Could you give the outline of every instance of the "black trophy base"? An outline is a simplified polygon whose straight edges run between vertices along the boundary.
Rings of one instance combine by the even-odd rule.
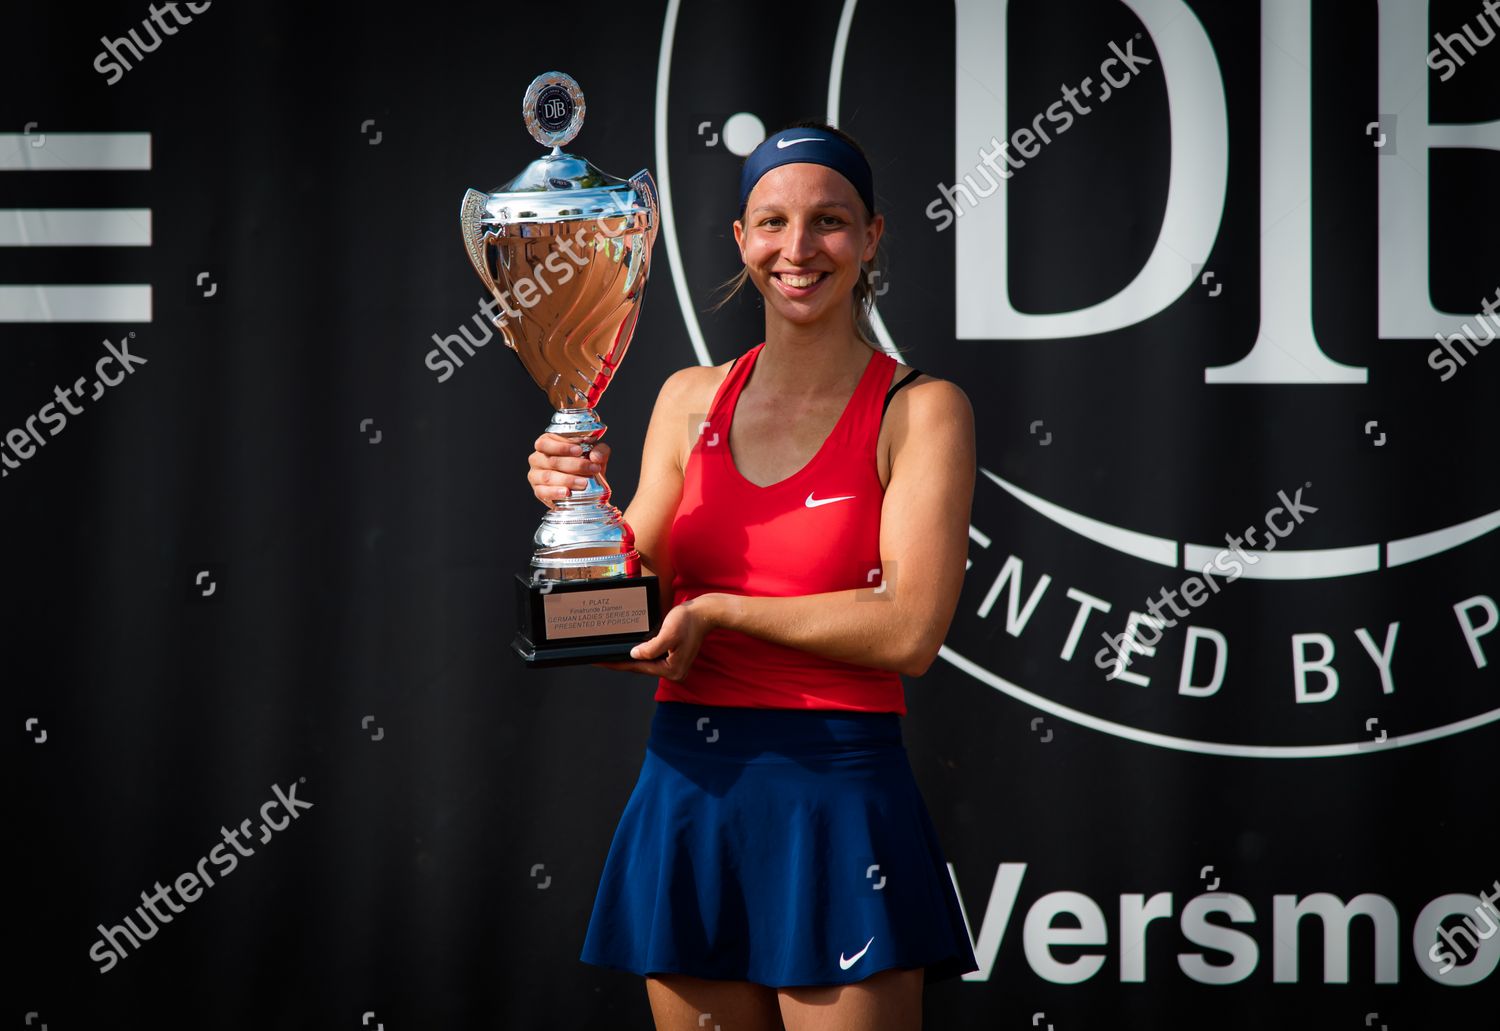
[[[519,626],[511,646],[530,669],[630,659],[630,648],[655,636],[660,627],[657,576],[649,574],[631,577],[536,583],[521,574],[516,574]]]

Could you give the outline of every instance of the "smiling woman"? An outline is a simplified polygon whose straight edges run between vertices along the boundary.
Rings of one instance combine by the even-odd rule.
[[[876,336],[870,321],[870,313],[876,297],[875,282],[883,277],[883,253],[877,245],[875,255],[860,265],[860,276],[853,286],[853,307],[855,332],[869,347],[878,347]],[[793,123],[783,131],[806,129],[828,134],[846,143],[853,152],[868,165],[863,150],[852,137],[838,129],[816,121],[800,121]],[[727,292],[711,309],[717,311],[734,298],[751,278],[751,269],[747,262],[739,272],[720,286]],[[835,206],[849,219],[855,219],[857,211],[846,202],[835,202]],[[861,197],[868,217],[874,218],[874,200],[872,191],[867,199]],[[742,181],[741,216],[745,215],[744,207],[749,192]],[[781,153],[795,149],[794,146],[782,149]],[[746,169],[751,168],[747,160]]]
[[[955,612],[965,567],[967,532],[976,471],[972,407],[956,385],[907,368],[870,342],[871,272],[884,230],[866,157],[846,133],[806,121],[772,134],[745,160],[734,236],[744,268],[734,287],[752,282],[765,302],[765,339],[722,367],[681,369],[664,383],[646,435],[639,488],[625,515],[644,560],[666,591],[660,632],[632,650],[632,660],[597,665],[656,677],[656,710],[641,772],[610,846],[580,958],[644,976],[658,1028],[695,1028],[702,1013],[741,1028],[919,1028],[924,984],[979,969],[941,846],[911,770],[902,739],[903,675],[921,676],[934,660]],[[528,478],[544,504],[608,464],[607,444],[583,457],[559,436],[538,438]]]

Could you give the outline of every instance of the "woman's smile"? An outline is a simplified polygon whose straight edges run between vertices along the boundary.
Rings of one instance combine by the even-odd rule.
[[[829,273],[824,271],[811,271],[802,273],[786,272],[771,272],[771,277],[786,296],[793,299],[802,299],[815,293],[829,277]]]

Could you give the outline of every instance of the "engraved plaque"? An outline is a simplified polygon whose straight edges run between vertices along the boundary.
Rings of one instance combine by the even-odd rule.
[[[545,636],[550,640],[636,632],[648,632],[650,628],[647,588],[643,585],[621,589],[546,595],[543,600]]]

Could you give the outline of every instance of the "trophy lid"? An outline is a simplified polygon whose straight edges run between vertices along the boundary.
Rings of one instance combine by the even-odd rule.
[[[537,76],[527,89],[522,106],[523,117],[533,139],[552,148],[551,153],[536,159],[511,180],[491,191],[485,204],[486,222],[509,224],[564,221],[610,215],[648,214],[654,223],[655,187],[644,170],[628,181],[606,174],[582,157],[563,151],[562,146],[572,141],[583,124],[584,96],[576,81],[564,73],[553,71]]]

